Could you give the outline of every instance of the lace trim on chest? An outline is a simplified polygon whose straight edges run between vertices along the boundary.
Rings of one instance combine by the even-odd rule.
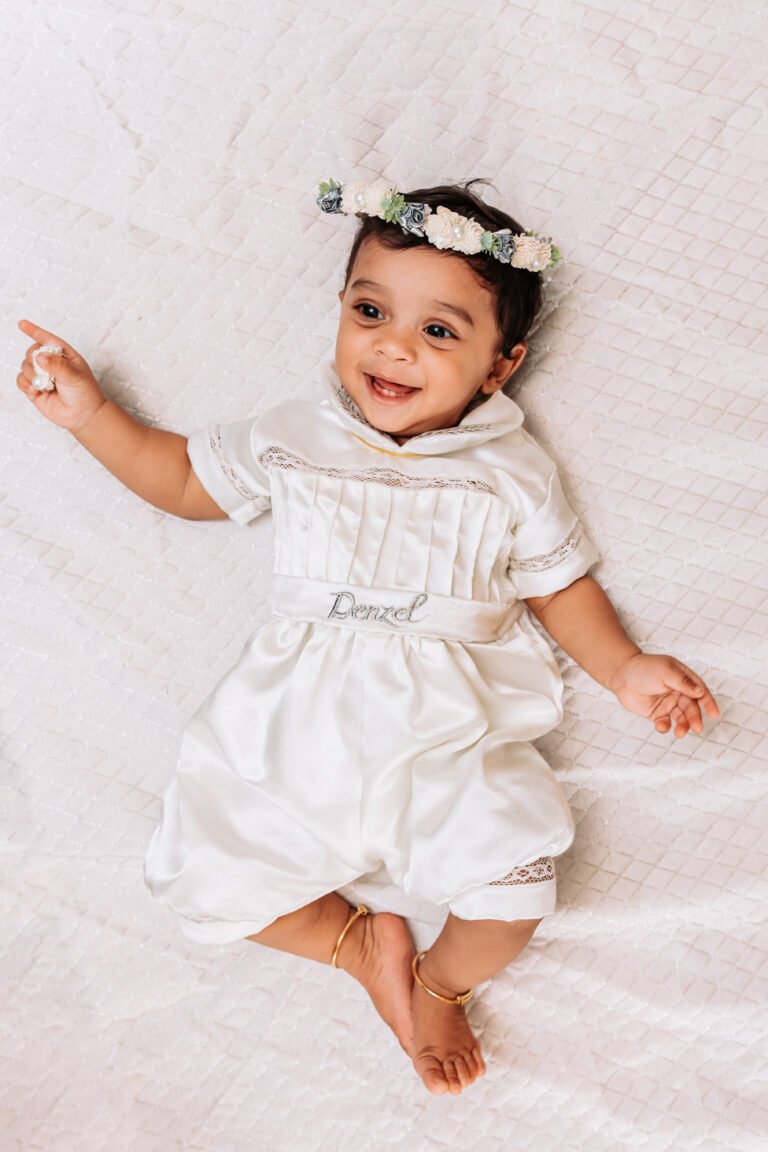
[[[555,870],[553,857],[543,857],[524,866],[517,867],[500,879],[490,882],[490,886],[501,885],[505,886],[541,883],[555,880]]]
[[[555,567],[568,557],[578,546],[582,537],[582,529],[578,523],[566,538],[551,552],[524,559],[515,559],[513,565],[514,569],[524,572],[540,572]]]
[[[495,489],[486,482],[469,477],[452,479],[450,478],[410,476],[391,468],[377,467],[362,469],[348,469],[322,466],[314,463],[278,446],[270,446],[259,454],[258,461],[264,468],[273,467],[301,471],[342,479],[382,484],[389,487],[399,487],[417,489],[439,489],[466,490],[496,495]]]

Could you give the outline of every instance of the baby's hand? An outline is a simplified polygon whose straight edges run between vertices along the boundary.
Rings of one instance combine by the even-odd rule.
[[[22,319],[17,326],[37,342],[28,349],[16,380],[17,385],[43,416],[58,426],[76,434],[83,430],[106,400],[97,381],[85,360],[61,338]],[[38,374],[32,355],[44,344],[58,344],[62,349],[62,355],[37,356],[38,366],[56,380],[53,391],[42,391],[33,386],[33,380]]]
[[[629,658],[614,674],[610,687],[624,706],[633,713],[647,717],[653,721],[658,732],[667,734],[674,723],[674,736],[681,739],[689,730],[698,734],[703,728],[701,706],[710,718],[719,717],[717,704],[702,679],[679,661],[670,656],[638,653]]]

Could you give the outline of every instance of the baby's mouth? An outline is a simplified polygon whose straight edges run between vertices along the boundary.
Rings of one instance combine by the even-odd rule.
[[[407,397],[416,393],[419,389],[407,386],[378,377],[367,375],[368,382],[371,389],[376,395],[386,399],[393,400]]]

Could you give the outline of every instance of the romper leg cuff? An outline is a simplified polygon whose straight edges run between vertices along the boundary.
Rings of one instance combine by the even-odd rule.
[[[276,917],[259,921],[221,921],[199,922],[178,914],[180,932],[187,938],[198,943],[222,945],[227,944],[244,939],[261,931],[272,923]]]
[[[554,913],[556,906],[556,882],[553,858],[546,857],[515,869],[501,880],[471,887],[447,903],[450,911],[456,918],[468,920],[491,919],[510,922],[521,919],[536,919]]]

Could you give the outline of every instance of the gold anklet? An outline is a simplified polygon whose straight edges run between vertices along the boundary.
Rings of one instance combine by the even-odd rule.
[[[337,958],[340,947],[347,933],[355,921],[361,916],[365,916],[369,914],[367,907],[363,905],[359,905],[354,913],[348,920],[344,928],[338,938],[331,961],[331,965],[338,969]]]
[[[463,1005],[469,1001],[473,995],[473,990],[470,989],[458,995],[454,998],[449,998],[442,995],[429,988],[420,976],[417,969],[420,964],[423,957],[427,955],[427,950],[415,954],[412,964],[412,971],[415,979],[420,986],[428,993],[435,998],[449,1005]]]

